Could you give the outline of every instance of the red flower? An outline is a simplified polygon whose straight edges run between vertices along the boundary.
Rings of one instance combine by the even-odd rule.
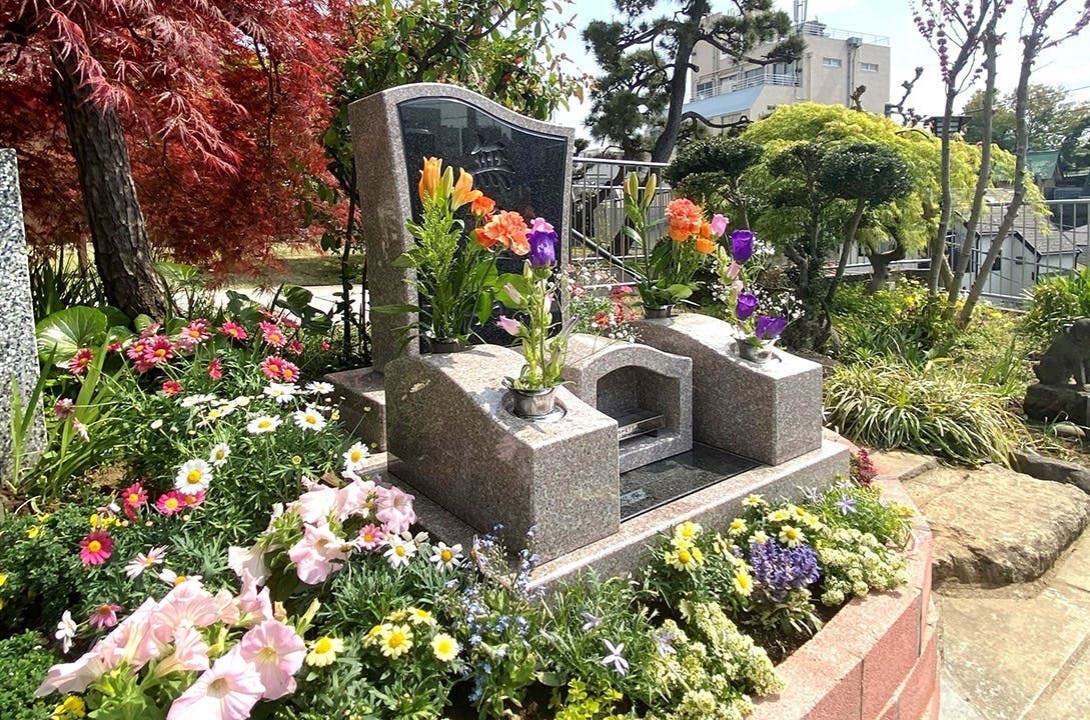
[[[140,482],[136,482],[124,490],[121,495],[124,513],[129,520],[135,520],[135,511],[146,504],[148,499],[147,493]]]
[[[208,369],[208,376],[213,380],[218,380],[222,378],[223,374],[221,364],[219,358],[213,358],[209,364]]]
[[[288,351],[297,356],[302,354],[304,350],[304,347],[300,341],[296,339],[292,339],[288,344]]]
[[[67,364],[67,368],[72,375],[79,376],[85,372],[93,357],[92,352],[90,348],[80,348]]]
[[[100,565],[110,558],[113,548],[113,540],[107,532],[97,530],[89,533],[85,538],[80,541],[80,558],[84,565]]]
[[[281,376],[282,380],[289,383],[293,383],[298,381],[300,377],[300,372],[298,367],[294,364],[284,360],[281,369]]]
[[[611,319],[609,314],[605,312],[600,312],[593,318],[593,324],[597,327],[603,329],[609,327]]]
[[[157,335],[149,341],[140,360],[148,366],[155,366],[167,363],[173,356],[174,347],[170,340],[165,336]]]
[[[321,344],[322,351],[326,351],[330,350],[331,344],[327,341],[323,340]]]
[[[162,384],[161,391],[168,396],[172,396],[179,393],[183,390],[181,383],[175,380],[167,380]]]
[[[260,322],[259,326],[262,332],[263,340],[274,347],[282,347],[287,341],[287,337],[276,323],[270,322]]]
[[[185,498],[174,489],[160,496],[156,502],[156,509],[163,515],[170,516],[182,511],[186,506]]]
[[[248,336],[244,327],[236,323],[228,321],[223,323],[220,327],[220,332],[236,340],[245,340]]]
[[[271,380],[280,379],[283,373],[283,366],[285,362],[282,358],[276,355],[272,355],[264,359],[260,364],[260,368],[265,377]]]

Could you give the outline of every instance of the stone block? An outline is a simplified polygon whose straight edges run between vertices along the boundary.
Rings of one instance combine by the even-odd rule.
[[[551,422],[529,422],[508,412],[510,397],[502,385],[503,378],[517,375],[523,363],[522,355],[504,347],[485,345],[451,355],[404,356],[386,364],[387,440],[392,457],[389,472],[479,531],[488,531],[501,522],[510,545],[518,546],[533,527],[535,551],[546,561],[617,532],[620,516],[617,423],[561,387],[557,391],[557,403],[566,410],[563,417]]]
[[[1090,425],[1089,417],[1090,393],[1083,386],[1071,385],[1049,385],[1037,383],[1028,387],[1023,403],[1023,411],[1028,417],[1048,422],[1067,420],[1081,426]]]
[[[771,465],[777,465],[821,447],[823,411],[820,365],[778,350],[774,351],[775,359],[761,365],[740,358],[733,346],[739,334],[731,325],[715,318],[689,312],[672,318],[644,320],[637,323],[641,342],[668,353],[690,357],[693,361],[693,437],[696,441]]]
[[[324,379],[334,385],[341,400],[339,405],[342,421],[348,431],[358,437],[369,446],[373,452],[381,452],[386,450],[386,399],[383,375],[376,373],[371,367],[327,374]]]
[[[1038,479],[1074,485],[1084,492],[1090,495],[1090,470],[1080,465],[1051,457],[1039,455],[1028,452],[1017,451],[1012,454],[1013,467],[1020,472]]]
[[[14,450],[11,428],[13,409],[13,379],[24,407],[28,404],[39,378],[39,368],[32,303],[16,153],[14,149],[0,149],[0,307],[4,308],[0,316],[0,479],[9,479],[13,472]],[[21,461],[24,468],[33,466],[45,445],[44,421],[40,406],[34,409],[35,415],[22,450],[25,454]]]
[[[662,352],[648,346],[591,335],[575,334],[570,338],[568,359],[563,374],[567,388],[584,402],[619,421],[634,414],[661,415],[665,427],[650,434],[620,439],[620,471],[624,472],[692,449],[692,362],[690,358]]]
[[[522,116],[478,94],[458,86],[435,83],[402,85],[358,100],[348,107],[362,200],[361,231],[366,240],[368,291],[371,305],[418,305],[413,271],[391,265],[413,242],[404,224],[419,211],[416,185],[425,156],[434,156],[474,174],[475,185],[496,201],[500,209],[517,211],[525,218],[545,217],[559,233],[558,260],[562,268],[567,261],[571,171],[574,130]],[[402,352],[405,337],[404,328],[415,321],[415,313],[375,313],[371,315],[374,370],[378,372]],[[500,260],[502,271],[520,272],[523,263]],[[419,354],[419,345],[414,340],[403,349],[408,354]],[[498,333],[492,325],[479,330],[492,340]]]

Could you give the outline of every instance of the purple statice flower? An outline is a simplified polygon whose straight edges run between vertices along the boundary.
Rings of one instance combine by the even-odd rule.
[[[758,305],[758,301],[757,297],[750,293],[740,293],[737,299],[735,311],[735,315],[739,320],[744,321],[750,317],[756,310]]]
[[[820,572],[816,553],[808,545],[802,544],[794,548],[788,548],[771,538],[762,543],[750,543],[750,563],[753,567],[755,580],[766,590],[771,598],[778,602],[784,600],[789,590],[806,588],[820,579]]]
[[[531,229],[527,236],[530,246],[530,258],[531,266],[535,268],[550,267],[556,263],[556,245],[559,238],[552,225],[542,218],[535,218],[531,224]]]
[[[852,514],[856,512],[856,503],[855,499],[847,495],[841,495],[839,499],[836,501],[836,505],[840,513],[845,516]]]
[[[754,249],[754,240],[755,236],[752,231],[745,229],[739,229],[732,232],[730,236],[731,242],[731,257],[733,261],[739,264],[743,264],[752,257]]]
[[[787,320],[782,317],[773,317],[762,315],[758,315],[756,322],[756,329],[755,333],[758,339],[763,340],[772,340],[779,337],[787,325]]]

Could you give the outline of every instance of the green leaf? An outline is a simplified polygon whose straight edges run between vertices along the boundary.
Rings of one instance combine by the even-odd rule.
[[[685,299],[689,297],[693,294],[693,289],[691,286],[683,284],[675,284],[670,286],[666,289],[668,293],[677,299]]]
[[[138,331],[142,331],[152,325],[154,321],[151,317],[145,314],[138,314],[133,320],[133,327]]]
[[[99,344],[107,328],[107,317],[101,310],[84,306],[76,306],[52,314],[40,321],[36,327],[37,345],[40,355],[44,356],[53,355],[56,363],[66,362],[71,359],[80,348],[93,346]]]

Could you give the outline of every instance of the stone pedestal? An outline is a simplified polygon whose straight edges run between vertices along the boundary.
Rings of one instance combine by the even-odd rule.
[[[554,558],[617,532],[620,520],[617,423],[563,388],[557,390],[557,403],[566,411],[562,418],[545,422],[530,422],[511,415],[509,392],[502,387],[503,378],[517,376],[523,362],[521,355],[507,348],[486,345],[450,355],[403,356],[385,365],[388,447],[392,457],[389,472],[480,532],[502,523],[510,546],[520,546],[531,527],[535,530],[533,549],[545,559]]]
[[[819,365],[778,350],[772,360],[759,364],[742,359],[734,348],[738,332],[727,322],[699,314],[688,313],[669,318],[639,321],[637,325],[641,342],[666,352],[689,357],[693,360],[693,436],[695,441],[771,465],[777,465],[820,448],[823,413],[822,373]]]
[[[1040,383],[1028,386],[1022,409],[1028,417],[1048,422],[1069,421],[1081,426],[1090,425],[1090,394],[1086,387],[1073,384],[1063,385],[1048,385]]]
[[[372,451],[381,452],[387,450],[386,435],[386,404],[383,376],[370,367],[327,374],[324,379],[335,386],[337,394],[341,399],[339,406],[342,420],[349,432],[360,438]]]
[[[12,402],[12,381],[13,377],[24,407],[28,403],[39,378],[39,369],[37,352],[16,155],[13,149],[0,149],[0,309],[0,436],[0,479],[9,479],[13,471]],[[35,463],[45,443],[44,423],[39,406],[31,424],[21,464],[25,468]]]
[[[624,472],[692,449],[692,362],[690,358],[662,352],[646,345],[625,342],[588,334],[575,334],[570,338],[568,359],[563,374],[567,387],[584,402],[617,420],[622,429],[627,425],[631,430],[620,438],[620,472]],[[646,433],[639,427],[642,421],[649,427],[661,425],[658,429]]]

